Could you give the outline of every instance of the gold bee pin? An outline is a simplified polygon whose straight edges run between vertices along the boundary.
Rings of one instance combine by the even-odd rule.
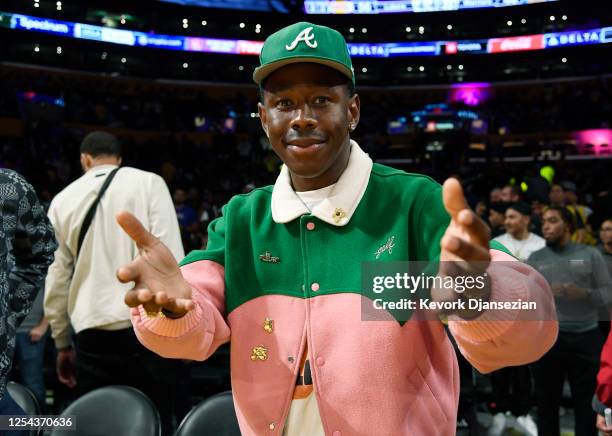
[[[260,346],[255,347],[252,349],[252,353],[250,357],[253,361],[257,360],[261,360],[263,361],[267,359],[267,349],[262,345]]]
[[[345,211],[344,210],[340,208],[336,208],[332,216],[337,225],[341,220],[347,216]]]
[[[270,318],[266,317],[266,318],[263,325],[263,329],[268,333],[272,333],[273,331],[273,320]]]

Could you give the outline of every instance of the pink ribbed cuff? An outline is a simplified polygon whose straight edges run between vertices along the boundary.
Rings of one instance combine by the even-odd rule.
[[[190,311],[184,316],[178,319],[173,319],[165,317],[148,317],[142,304],[131,310],[133,324],[138,328],[142,330],[147,330],[152,333],[162,337],[177,338],[189,334],[193,329],[202,324],[204,318],[204,311],[202,307],[205,303],[194,289],[193,296],[195,304],[195,308]]]
[[[500,337],[512,327],[519,320],[521,309],[507,309],[505,310],[485,310],[478,318],[471,320],[465,320],[456,315],[449,316],[449,328],[452,333],[473,342],[484,342]],[[487,271],[491,281],[491,302],[510,302],[519,300],[530,301],[529,290],[522,274],[506,265],[496,265],[493,261]]]

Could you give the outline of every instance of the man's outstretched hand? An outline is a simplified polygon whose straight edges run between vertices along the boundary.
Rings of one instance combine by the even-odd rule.
[[[125,303],[130,307],[137,307],[142,304],[145,310],[150,314],[156,313],[163,309],[172,313],[171,317],[174,318],[182,316],[195,307],[192,297],[191,286],[186,282],[174,257],[169,249],[157,238],[144,228],[140,221],[129,212],[124,211],[116,214],[116,219],[120,226],[137,245],[139,252],[138,257],[130,263],[119,268],[117,272],[117,278],[121,283],[135,282],[134,286],[125,296]]]
[[[486,223],[470,209],[464,196],[463,190],[458,180],[453,178],[448,178],[443,185],[443,199],[444,207],[452,218],[440,243],[441,248],[439,276],[474,276],[483,275],[489,266],[491,259],[489,252],[490,231]],[[462,296],[454,290],[433,288],[431,297],[436,301],[455,301]],[[490,283],[488,277],[484,276],[486,285],[482,288],[474,287],[465,291],[462,297],[488,299],[490,290]],[[469,319],[478,316],[478,312],[467,310],[454,312],[464,318]]]

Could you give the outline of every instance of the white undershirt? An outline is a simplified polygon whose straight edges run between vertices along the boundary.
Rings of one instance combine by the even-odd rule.
[[[318,407],[314,388],[305,398],[296,398],[297,392],[294,395],[286,421],[283,432],[283,436],[325,436],[325,434]],[[331,185],[314,191],[296,192],[298,196],[310,211],[328,197],[330,193],[335,185]],[[304,370],[300,368],[300,374]],[[306,344],[306,351],[308,349]]]

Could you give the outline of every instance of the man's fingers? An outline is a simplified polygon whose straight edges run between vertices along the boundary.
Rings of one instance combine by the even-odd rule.
[[[136,263],[136,261],[132,261],[130,264],[120,267],[117,271],[116,275],[118,280],[122,283],[126,283],[134,281],[137,281],[140,275],[139,269]]]
[[[122,228],[139,247],[150,247],[154,245],[158,242],[158,239],[145,229],[139,220],[132,214],[126,211],[121,211],[116,216],[116,220]]]
[[[176,314],[183,314],[195,308],[195,303],[190,299],[178,298],[176,299],[170,299],[165,306],[167,309]]]
[[[459,259],[463,259],[476,266],[482,262],[482,266],[485,267],[490,260],[489,250],[479,245],[451,235],[445,235],[441,241],[441,248],[447,251]],[[449,259],[449,261],[457,262],[457,260]]]
[[[469,206],[466,201],[464,195],[463,190],[458,180],[454,178],[449,178],[444,183],[442,188],[443,190],[443,202],[445,208],[453,220],[457,220],[457,214],[464,209],[469,209]]]
[[[456,222],[461,228],[464,231],[470,236],[473,241],[483,247],[488,247],[490,238],[490,230],[484,221],[474,214],[476,213],[469,209],[463,209],[458,213]]]
[[[137,307],[142,304],[149,302],[154,298],[153,293],[147,289],[140,288],[142,289],[134,289],[127,292],[124,298],[126,305],[130,307]]]

